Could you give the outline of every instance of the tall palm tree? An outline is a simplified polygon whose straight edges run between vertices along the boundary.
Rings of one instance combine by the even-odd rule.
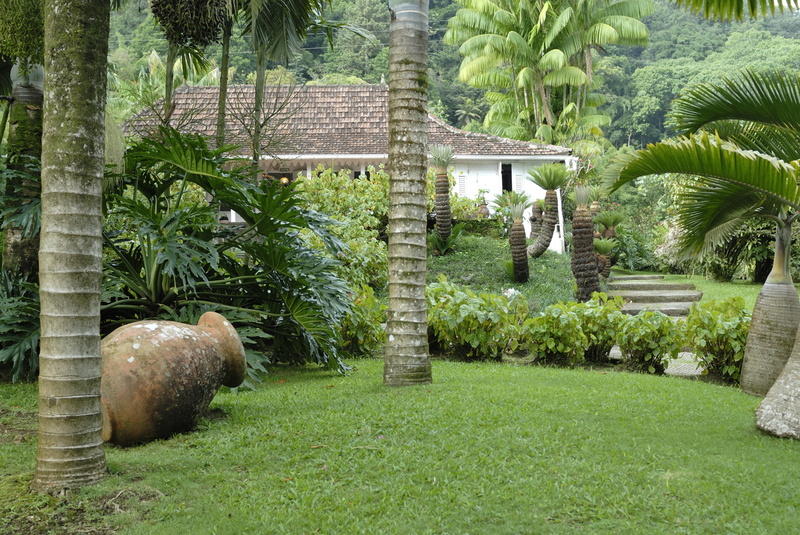
[[[556,191],[566,184],[570,176],[570,172],[563,163],[549,163],[528,171],[528,175],[526,178],[545,190],[545,208],[541,228],[534,243],[528,249],[528,253],[532,258],[537,258],[543,254],[549,246],[558,220],[558,197]]]
[[[523,283],[529,281],[529,262],[526,247],[526,237],[523,222],[523,215],[525,211],[531,203],[526,199],[521,202],[512,203],[508,206],[512,220],[512,224],[509,233],[509,238],[515,281]]]
[[[388,245],[389,291],[384,373],[384,385],[395,386],[431,383],[431,372],[427,333],[427,306],[425,298],[427,245],[426,240],[426,203],[425,199],[427,151],[427,82],[428,0],[398,2],[390,0],[389,8],[391,13],[389,51],[389,170],[390,175]]]
[[[641,19],[653,13],[653,3],[649,0],[574,0],[567,3],[564,12],[569,14],[568,36],[563,39],[562,48],[575,59],[574,63],[584,70],[587,79],[577,106],[582,109],[586,103],[586,96],[593,83],[593,51],[603,51],[606,45],[646,45],[648,35],[647,28]]]
[[[797,382],[800,377],[800,348],[794,350],[783,371],[757,410],[756,424],[763,430],[778,435],[800,439],[800,410],[795,395]],[[796,0],[781,1],[767,0],[760,2],[744,2],[732,0],[677,0],[678,5],[682,5],[696,13],[702,13],[704,17],[725,20],[741,20],[747,14],[751,19],[787,9],[791,11],[800,9],[800,2]],[[783,256],[781,262],[788,260],[787,242],[791,239],[787,224],[782,227],[779,223],[776,244],[776,252],[773,273],[779,261],[779,255]],[[784,110],[780,107],[770,107],[768,111],[771,118],[776,119]],[[795,110],[793,110],[795,116],[789,129],[788,137],[792,137],[797,130]],[[783,234],[783,245],[779,242]],[[752,315],[755,321],[756,309]],[[789,302],[794,303],[793,299],[789,297]]]
[[[433,145],[430,150],[435,172],[435,201],[434,205],[436,218],[436,232],[441,239],[445,241],[450,237],[452,229],[452,218],[450,204],[450,184],[448,174],[448,168],[452,162],[454,153],[452,146],[446,145]]]
[[[39,442],[33,487],[47,492],[95,482],[104,476],[106,468],[100,431],[101,417],[99,400],[100,366],[100,292],[102,276],[102,185],[104,162],[104,113],[106,97],[106,74],[110,5],[108,0],[73,0],[68,3],[46,0],[44,6],[45,78],[42,167],[42,221],[40,259],[41,337],[39,388]]]
[[[593,227],[591,215],[589,210],[590,198],[590,187],[586,186],[575,187],[576,208],[573,214],[573,248],[571,258],[571,267],[577,283],[576,301],[585,302],[589,300],[594,292],[599,292],[598,262],[594,247]]]
[[[580,86],[586,84],[586,75],[582,70],[570,64],[568,55],[558,48],[558,39],[565,30],[568,19],[560,14],[553,3],[528,0],[459,0],[462,7],[448,23],[449,28],[445,36],[446,42],[460,46],[460,52],[464,57],[459,74],[460,80],[472,86],[492,91],[487,96],[493,106],[486,118],[487,125],[492,125],[494,133],[529,139],[541,124],[554,125],[556,120],[551,103],[550,88],[567,85]],[[498,132],[495,123],[509,126],[508,132]]]
[[[726,78],[719,84],[703,84],[689,91],[674,104],[672,115],[677,128],[687,134],[703,127],[716,130],[714,134],[703,132],[669,143],[659,143],[633,154],[620,157],[606,175],[607,184],[615,188],[640,176],[673,172],[699,176],[678,197],[678,223],[683,228],[682,245],[687,252],[696,253],[725,241],[744,220],[755,217],[766,218],[776,223],[776,242],[773,268],[757,300],[746,347],[740,383],[745,391],[758,395],[767,394],[792,352],[800,318],[800,305],[789,271],[791,228],[800,208],[800,189],[797,184],[798,172],[792,163],[800,157],[800,78],[776,73],[758,74],[746,71],[738,76]]]

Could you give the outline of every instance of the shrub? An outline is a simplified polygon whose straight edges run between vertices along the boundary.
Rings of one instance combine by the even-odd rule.
[[[452,227],[451,233],[447,239],[442,239],[438,233],[434,231],[428,233],[428,246],[434,256],[440,256],[445,255],[453,251],[460,236],[463,230],[464,224],[460,223]]]
[[[0,273],[0,308],[3,312],[0,322],[0,368],[10,368],[12,382],[23,378],[32,379],[38,370],[38,358],[40,334],[39,319],[39,295],[38,286],[23,276],[3,270]]]
[[[634,316],[629,316],[623,321],[617,340],[623,356],[623,365],[630,370],[662,375],[670,358],[675,358],[683,345],[681,332],[675,320],[657,311],[646,310]]]
[[[575,310],[575,303],[565,304],[559,303],[547,307],[541,315],[526,320],[522,327],[522,342],[527,348],[534,362],[567,366],[573,366],[582,362],[584,358],[584,353],[589,344],[589,340],[582,330],[579,317]]]
[[[340,333],[342,341],[342,352],[348,357],[373,357],[381,351],[385,343],[385,331],[382,325],[385,321],[386,306],[377,300],[371,287],[362,284],[359,293],[355,296],[352,310],[344,319],[340,328]]]
[[[613,256],[614,262],[629,270],[643,270],[655,268],[658,263],[653,251],[658,244],[650,241],[656,239],[654,236],[648,236],[634,227],[629,227],[625,225],[621,225],[617,230],[616,238],[618,243]]]
[[[703,373],[733,384],[738,384],[745,345],[750,323],[750,313],[745,307],[744,301],[740,296],[724,300],[693,304],[686,319],[686,338],[693,352],[702,363],[705,369]]]
[[[332,256],[341,250],[341,242],[327,230],[333,223],[317,211],[304,210],[294,185],[265,180],[254,186],[248,170],[228,170],[235,162],[222,156],[228,147],[210,149],[203,137],[181,134],[169,127],[161,127],[158,137],[141,139],[129,149],[126,157],[130,173],[120,176],[122,194],[109,196],[105,233],[104,268],[105,279],[102,310],[102,329],[106,332],[120,325],[141,319],[184,315],[183,308],[195,305],[216,307],[239,328],[252,328],[251,340],[275,362],[314,362],[345,369],[339,357],[338,326],[352,305],[346,282],[335,271],[339,264],[309,247],[299,235],[305,231],[316,234]],[[207,194],[229,207],[246,222],[234,227],[218,224],[215,210],[204,201]]]
[[[388,284],[387,249],[385,239],[388,220],[388,175],[381,169],[369,168],[369,175],[353,179],[346,170],[338,172],[318,166],[316,175],[310,178],[301,177],[295,182],[298,191],[305,201],[308,209],[323,213],[339,223],[329,229],[344,243],[344,249],[334,257],[341,263],[337,271],[354,290],[366,284],[376,288],[383,288]],[[320,238],[306,231],[305,235],[311,245],[321,254],[330,256]]]
[[[617,335],[627,317],[621,310],[625,300],[620,296],[610,297],[603,293],[594,293],[589,301],[582,303],[575,303],[572,309],[577,316],[583,332],[588,340],[588,346],[585,353],[585,360],[594,363],[607,363],[611,349],[616,342]]]
[[[509,296],[484,293],[476,294],[470,290],[448,282],[445,277],[440,276],[439,281],[428,285],[426,293],[428,305],[428,320],[429,336],[438,343],[442,352],[465,358],[500,360],[505,353],[517,350],[519,337],[519,328],[529,313],[525,298],[519,292],[513,291]]]

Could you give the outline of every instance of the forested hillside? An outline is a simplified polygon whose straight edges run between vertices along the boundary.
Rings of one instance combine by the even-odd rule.
[[[793,15],[776,16],[753,22],[729,23],[709,22],[658,0],[652,14],[643,19],[650,33],[647,46],[607,46],[604,54],[594,53],[594,96],[601,97],[599,111],[611,117],[611,123],[603,129],[606,138],[618,147],[625,143],[638,147],[670,135],[664,119],[670,103],[687,84],[708,80],[744,67],[800,70],[800,17]],[[384,0],[335,0],[324,18],[329,21],[353,24],[369,31],[375,38],[368,40],[345,30],[337,30],[332,48],[323,34],[311,35],[304,44],[303,51],[285,69],[274,64],[271,81],[304,83],[378,83],[388,73],[388,12]],[[444,37],[451,19],[461,6],[450,0],[432,0],[430,12],[430,101],[432,111],[454,125],[480,130],[489,105],[484,91],[458,81],[461,58],[457,46],[445,44]],[[111,99],[114,111],[123,116],[137,106],[131,97],[132,88],[142,97],[143,87],[154,82],[165,58],[167,47],[162,33],[149,13],[146,2],[141,0],[112,15],[111,58],[124,98]],[[256,59],[240,30],[234,30],[231,59],[232,81],[236,83],[253,82]],[[195,76],[189,83],[216,83],[213,72],[208,76]],[[219,44],[206,51],[212,61],[220,56]],[[139,80],[139,84],[126,86],[125,81]]]

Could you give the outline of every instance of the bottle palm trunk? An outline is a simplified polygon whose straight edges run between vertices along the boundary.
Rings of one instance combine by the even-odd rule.
[[[740,382],[742,390],[753,395],[762,396],[766,395],[780,374],[791,354],[800,322],[800,301],[796,290],[792,282],[789,266],[789,261],[791,238],[791,226],[785,223],[777,229],[773,268],[757,298],[747,339],[743,361]]]

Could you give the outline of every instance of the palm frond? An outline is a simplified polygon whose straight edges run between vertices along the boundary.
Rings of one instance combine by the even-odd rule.
[[[784,127],[800,131],[800,76],[776,72],[759,73],[752,70],[744,70],[734,76],[724,77],[721,82],[699,84],[686,91],[682,96],[675,100],[669,117],[673,128],[680,134],[690,134],[709,123],[725,120],[747,121]]]
[[[729,239],[742,224],[746,220],[770,210],[766,197],[746,187],[733,184],[712,184],[700,180],[688,186],[685,191],[679,194],[676,199],[678,225],[682,230],[679,241],[679,246],[684,253],[691,255],[709,251]]]
[[[798,168],[781,160],[759,152],[742,150],[734,145],[723,142],[719,137],[703,134],[675,141],[655,144],[631,154],[618,155],[603,175],[604,186],[612,191],[639,177],[672,173],[704,176],[709,185],[730,183],[746,187],[796,209],[800,209],[800,194],[797,183]]]
[[[720,121],[707,124],[703,129],[715,133],[722,139],[730,141],[746,150],[753,150],[767,154],[788,162],[800,159],[800,131],[789,128],[767,124],[742,121]]]
[[[563,163],[548,163],[537,167],[528,171],[526,178],[545,190],[557,190],[565,185],[570,175],[570,172]]]

